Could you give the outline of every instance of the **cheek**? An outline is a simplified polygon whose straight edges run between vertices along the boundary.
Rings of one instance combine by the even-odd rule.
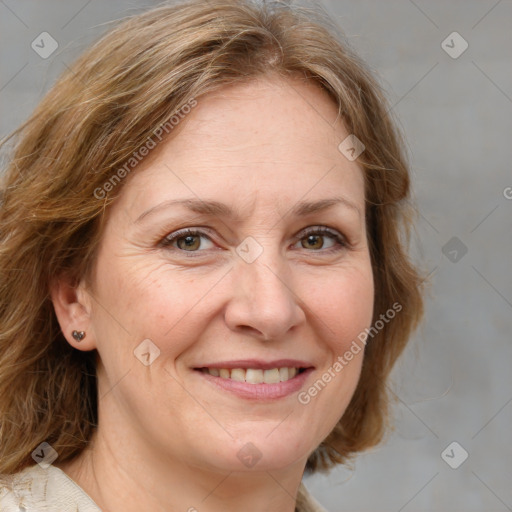
[[[323,286],[317,289],[310,302],[313,306],[313,312],[321,321],[330,348],[339,355],[346,351],[352,342],[357,339],[358,335],[370,326],[373,314],[374,298],[374,286],[371,265],[369,262],[350,269],[343,269],[323,281]]]
[[[207,322],[214,317],[219,307],[230,294],[221,278],[224,271],[192,272],[188,269],[180,269],[158,260],[152,261],[146,254],[136,257],[117,257],[115,262],[102,259],[103,264],[98,269],[98,294],[102,301],[97,311],[103,319],[99,332],[106,336],[107,344],[111,344],[111,339],[119,339],[124,347],[128,338],[134,347],[144,339],[150,338],[163,353],[171,357],[186,349],[190,342],[201,335]],[[358,255],[350,261],[328,271],[324,268],[311,272],[298,270],[292,288],[306,311],[310,311],[317,333],[332,351],[341,355],[354,338],[370,324],[373,311],[373,283],[370,259]],[[116,252],[110,249],[110,255]]]
[[[204,329],[204,324],[208,317],[208,313],[205,309],[219,276],[212,273],[208,275],[195,275],[172,267],[165,262],[151,261],[146,255],[141,257],[118,261],[116,266],[104,267],[98,293],[104,301],[99,311],[104,329],[99,332],[110,334],[104,337],[107,346],[112,344],[112,340],[116,339],[120,349],[129,345],[133,349],[127,351],[127,357],[131,357],[131,353],[144,339],[151,339],[161,352],[160,363],[167,359],[173,359],[189,346],[192,341],[199,338]]]
[[[326,357],[314,380],[298,397],[300,403],[316,409],[318,417],[322,419],[319,429],[322,437],[327,436],[343,414],[351,399],[358,383],[364,356],[364,345],[360,340],[360,336],[371,324],[373,315],[374,295],[374,285],[371,265],[369,261],[350,268],[345,268],[324,281],[323,293],[318,292],[310,299],[314,307],[313,313],[318,317],[316,332],[327,351]]]

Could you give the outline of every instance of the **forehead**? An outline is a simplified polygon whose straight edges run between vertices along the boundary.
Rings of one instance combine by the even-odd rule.
[[[348,135],[343,122],[337,118],[338,109],[333,100],[317,85],[309,81],[297,79],[285,79],[273,76],[254,79],[247,83],[228,86],[200,98],[197,106],[185,120],[184,126],[179,135],[180,140],[173,144],[171,139],[168,144],[177,157],[193,148],[200,148],[204,150],[214,149],[218,152],[233,153],[239,150],[247,154],[258,153],[262,161],[270,161],[274,155],[282,155],[285,150],[300,149],[315,159],[331,159],[333,151],[336,155],[340,137]],[[211,156],[211,153],[197,152],[196,158]],[[301,147],[296,146],[300,141]],[[325,151],[329,147],[331,151]]]
[[[138,166],[121,195],[123,202],[138,211],[150,207],[154,203],[171,197],[182,198],[194,196],[199,199],[214,196],[221,201],[232,204],[243,202],[249,208],[255,205],[255,199],[286,208],[286,204],[303,198],[313,199],[336,195],[352,196],[352,202],[364,202],[363,172],[357,162],[347,160],[337,147],[349,134],[338,114],[337,105],[318,85],[301,80],[264,77],[247,83],[229,86],[199,98],[196,107],[188,114],[170,137],[159,144],[153,154]]]

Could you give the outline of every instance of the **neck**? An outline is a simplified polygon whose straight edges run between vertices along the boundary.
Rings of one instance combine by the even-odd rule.
[[[193,466],[182,461],[173,462],[160,456],[139,453],[135,460],[120,436],[105,436],[98,431],[91,442],[89,448],[71,462],[56,464],[92,498],[103,512],[151,510],[155,512],[185,511],[190,512],[226,512],[243,510],[247,512],[294,512],[297,493],[302,477],[305,461],[301,461],[283,470],[255,471],[217,471]]]

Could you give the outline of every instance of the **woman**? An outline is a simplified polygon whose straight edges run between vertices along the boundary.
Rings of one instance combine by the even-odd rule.
[[[0,438],[1,510],[10,510],[301,511],[322,510],[300,482],[304,474],[328,470],[381,441],[387,416],[386,378],[421,316],[420,277],[408,259],[401,234],[408,229],[409,176],[400,141],[375,80],[320,13],[281,4],[261,5],[240,0],[194,1],[159,7],[125,20],[84,54],[51,90],[30,119],[15,133],[17,144],[2,182],[1,239]]]

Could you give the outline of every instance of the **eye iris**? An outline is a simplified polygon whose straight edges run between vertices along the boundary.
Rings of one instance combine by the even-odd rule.
[[[186,236],[180,237],[177,241],[178,247],[181,249],[197,249],[199,245],[199,237],[196,235],[188,235]],[[185,240],[185,247],[182,247],[183,244],[179,243],[183,240]],[[194,239],[196,239],[196,243],[194,246]]]
[[[175,237],[174,241],[179,249],[190,252],[199,249],[201,242],[201,234],[191,233],[190,233]],[[316,233],[306,234],[301,241],[302,248],[317,249],[322,249],[324,245],[323,237],[327,236],[320,232]]]
[[[320,235],[308,235],[307,237],[307,241],[308,245],[311,241],[313,246],[316,245],[318,246],[314,247],[312,248],[317,248],[319,249],[323,247],[323,243],[322,236]],[[320,242],[316,244],[315,245],[315,241]],[[303,246],[304,248],[304,243]]]

